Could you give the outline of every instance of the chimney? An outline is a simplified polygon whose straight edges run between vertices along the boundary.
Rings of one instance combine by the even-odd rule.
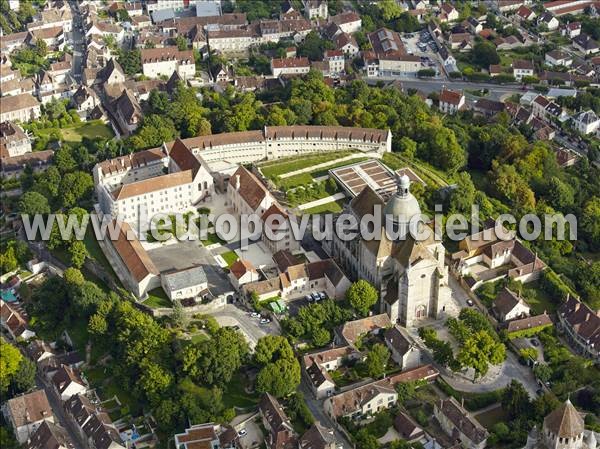
[[[236,175],[236,191],[239,191],[240,187],[240,175],[238,175],[240,174]]]
[[[464,398],[465,397],[461,396],[461,407],[464,408]]]

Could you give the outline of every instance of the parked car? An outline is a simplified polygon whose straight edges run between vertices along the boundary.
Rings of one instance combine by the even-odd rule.
[[[310,295],[306,295],[305,298],[308,302],[312,302],[313,300],[312,296]]]
[[[238,436],[242,437],[243,436],[247,434],[247,430],[246,429],[242,429],[238,432]]]
[[[538,347],[540,344],[538,340],[536,339],[531,339],[530,341],[533,346]]]
[[[314,292],[310,294],[312,295],[311,296],[314,301],[319,301],[321,299],[318,293]]]
[[[267,324],[271,322],[271,320],[267,318],[263,318],[260,320],[260,324]]]
[[[472,307],[474,304],[474,302],[470,299],[469,298],[466,302],[469,307]]]
[[[323,300],[327,298],[327,296],[325,292],[319,292],[318,294],[321,300]]]
[[[250,312],[250,316],[253,318],[259,318],[261,315],[260,314],[256,312],[252,312],[251,314]]]

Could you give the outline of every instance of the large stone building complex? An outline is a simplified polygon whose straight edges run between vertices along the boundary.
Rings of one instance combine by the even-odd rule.
[[[437,318],[444,311],[450,292],[448,285],[448,267],[444,264],[445,249],[441,242],[434,239],[432,233],[426,241],[417,241],[410,235],[400,233],[397,241],[391,241],[386,232],[382,229],[380,238],[343,240],[334,233],[332,243],[329,249],[333,258],[355,279],[366,279],[380,290],[380,312],[388,314],[391,320],[405,326],[417,325],[420,320],[429,317]],[[404,175],[399,178],[399,185],[397,191],[386,199],[384,192],[377,192],[368,185],[351,201],[345,211],[355,217],[359,223],[365,215],[383,214],[382,224],[387,219],[392,221],[392,228],[399,230],[406,226],[412,217],[421,215],[420,205],[409,190],[410,182],[408,176]]]

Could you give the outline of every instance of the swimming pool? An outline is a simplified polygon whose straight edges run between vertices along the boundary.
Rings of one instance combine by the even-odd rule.
[[[8,302],[6,303],[16,302],[18,299],[15,294],[12,290],[2,290],[0,293],[0,297],[1,297],[3,301]]]

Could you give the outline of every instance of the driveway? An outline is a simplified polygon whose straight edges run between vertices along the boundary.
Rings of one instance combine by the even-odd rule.
[[[241,309],[232,304],[226,304],[222,310],[211,314],[221,326],[238,326],[240,330],[246,338],[252,350],[259,339],[267,335],[280,335],[281,331],[278,324],[274,321],[267,324],[260,324],[259,319],[250,317],[249,312]]]

